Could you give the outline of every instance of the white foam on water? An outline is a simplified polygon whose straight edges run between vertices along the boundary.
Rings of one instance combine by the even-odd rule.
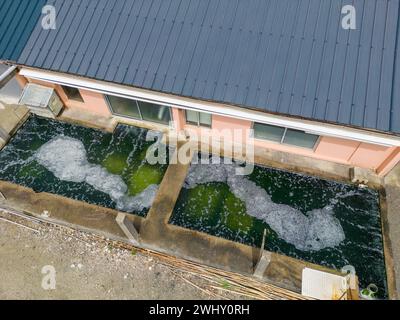
[[[334,217],[333,213],[330,207],[314,210],[309,212],[305,215],[300,211],[288,205],[274,203],[271,199],[271,196],[262,188],[243,176],[235,175],[235,165],[196,164],[192,164],[185,182],[185,188],[193,188],[199,184],[211,182],[226,182],[234,195],[245,203],[247,214],[264,221],[277,233],[280,238],[289,243],[294,245],[297,249],[304,251],[317,251],[322,249],[339,245],[345,238],[344,232],[338,219]]]
[[[112,200],[116,203],[118,210],[129,211],[140,211],[150,207],[158,190],[158,185],[151,185],[139,194],[135,196],[127,196],[128,188],[120,176],[112,174],[102,167],[88,162],[86,149],[81,141],[67,136],[58,136],[45,144],[38,149],[34,155],[35,160],[50,171],[59,179],[65,181],[79,183],[87,183],[97,190],[109,195]]]

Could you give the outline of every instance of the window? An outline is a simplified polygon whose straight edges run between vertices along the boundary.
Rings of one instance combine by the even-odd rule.
[[[61,86],[66,95],[69,100],[79,101],[80,102],[84,102],[84,101],[79,91],[79,89],[73,87],[65,86]]]
[[[309,134],[303,131],[286,128],[282,127],[263,124],[258,123],[254,123],[253,130],[254,128],[254,137],[258,139],[263,139],[272,141],[296,146],[300,147],[313,149],[318,141],[319,136],[317,135]]]
[[[186,122],[190,124],[193,124],[199,126],[211,127],[212,125],[212,115],[208,113],[197,112],[195,111],[187,110],[185,111],[186,115]]]
[[[140,101],[137,101],[141,115],[143,120],[161,123],[166,124],[168,125],[171,120],[170,112],[170,108],[168,107],[154,104]]]
[[[129,99],[113,96],[105,96],[109,104],[113,114],[124,116],[147,121],[155,122],[168,125],[171,120],[170,109],[169,107],[146,102]]]
[[[112,109],[113,113],[130,117],[138,119],[141,119],[140,113],[137,105],[136,101],[114,96],[107,96],[108,101]]]
[[[254,134],[255,138],[269,140],[277,142],[281,142],[286,128],[274,126],[256,123],[255,123],[253,128],[254,130]]]
[[[309,148],[313,149],[319,137],[316,135],[309,134],[302,131],[290,129],[287,129],[283,142],[284,143],[293,145],[306,148]]]

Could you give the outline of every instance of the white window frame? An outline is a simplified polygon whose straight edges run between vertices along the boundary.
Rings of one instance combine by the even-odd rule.
[[[252,130],[253,134],[252,137],[255,141],[256,140],[265,142],[266,141],[280,145],[283,145],[291,147],[299,148],[307,150],[314,151],[316,150],[318,146],[322,136],[313,133],[309,133],[301,130],[288,128],[289,127],[276,126],[274,127],[279,127],[284,129],[282,136],[280,141],[276,141],[268,139],[259,138],[255,136],[255,134],[254,125],[258,122],[252,122]],[[305,132],[304,133],[312,135],[317,136],[317,138],[313,147],[311,148],[296,145],[287,143],[284,142],[288,129]],[[273,126],[275,125],[266,124],[262,123],[258,123],[258,124],[263,125]]]
[[[199,127],[210,128],[210,129],[212,128],[213,118],[211,113],[203,112],[192,110],[184,110],[185,116],[185,123],[189,125],[193,125]],[[211,117],[211,124],[209,125],[204,124],[200,122],[200,115],[201,113],[205,113],[210,115]],[[192,122],[187,120],[187,111],[196,112],[197,116],[197,123]]]
[[[160,125],[169,126],[172,121],[173,123],[173,116],[172,111],[170,106],[142,100],[138,99],[129,98],[118,96],[114,96],[116,97],[134,101],[137,107],[140,118],[136,118],[132,116],[121,114],[114,111],[108,97],[114,95],[108,94],[103,94],[103,96],[112,115],[119,117],[127,118],[135,120],[140,121],[151,123],[155,123]],[[167,107],[170,117],[169,125],[163,122],[155,121],[143,119],[142,111],[141,110],[138,101],[158,105],[162,107]]]

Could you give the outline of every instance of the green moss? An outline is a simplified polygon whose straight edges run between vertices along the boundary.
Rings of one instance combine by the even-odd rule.
[[[130,196],[131,195],[135,195],[141,192],[146,189],[149,185],[154,184],[159,184],[163,177],[163,172],[156,166],[152,166],[148,164],[143,164],[135,171],[129,179],[128,186]]]

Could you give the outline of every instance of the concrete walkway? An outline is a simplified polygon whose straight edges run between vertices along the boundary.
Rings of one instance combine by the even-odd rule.
[[[400,280],[400,163],[389,174],[385,179],[386,203],[387,208],[386,217],[387,222],[385,235],[386,234],[388,238],[388,254],[392,255],[392,259],[386,259],[387,264],[394,269],[394,274],[392,275],[397,288],[397,298],[399,298]]]
[[[171,225],[168,222],[179,194],[188,169],[188,165],[169,165],[153,205],[145,219],[134,215],[127,216],[133,222],[140,235],[142,247],[154,250],[211,266],[252,276],[257,260],[260,255],[259,249],[199,232]],[[32,190],[12,183],[0,181],[0,190],[6,199],[0,205],[16,209],[29,215],[40,216],[45,210],[49,212],[48,220],[84,230],[98,233],[110,238],[128,241],[116,222],[117,211],[46,193],[36,193]],[[301,293],[301,278],[302,270],[306,267],[336,273],[336,271],[295,259],[274,253],[269,253],[270,261],[265,271],[263,280],[296,292]]]
[[[135,215],[128,215],[128,219],[132,221],[139,232],[142,247],[166,253],[212,266],[252,276],[260,253],[259,249],[199,232],[171,225],[168,223],[188,170],[189,165],[170,165],[167,170],[154,203],[146,218],[142,218]],[[118,240],[127,239],[115,220],[117,211],[77,201],[52,194],[42,193],[36,193],[32,190],[10,183],[0,181],[0,190],[6,198],[1,205],[17,209],[29,215],[41,215],[44,210],[51,212],[48,220],[86,230],[93,231]],[[398,196],[400,191],[400,168],[387,181],[387,228],[385,228],[390,239],[384,242],[390,247],[386,251],[389,271],[392,267],[390,264],[392,260],[397,277],[397,285],[399,289],[400,261],[400,220],[399,216],[400,208],[400,201]],[[265,271],[263,280],[297,292],[301,292],[301,274],[304,267],[308,267],[335,273],[337,272],[326,268],[274,253],[269,253],[270,261]],[[256,162],[285,169],[313,173],[318,172],[326,178],[341,180],[349,180],[349,167],[342,165],[325,166],[325,162],[310,159],[293,164],[293,159],[285,158],[279,154],[256,154]],[[0,111],[0,124],[12,132],[16,130],[28,112],[21,109],[21,115],[16,117],[14,110],[6,109]],[[60,120],[71,121],[86,125],[94,119],[69,111],[64,113]],[[98,127],[111,131],[118,122],[111,118],[104,118]],[[394,279],[388,271],[389,288],[395,289]],[[309,172],[310,168],[314,168],[314,172]],[[390,260],[393,252],[394,259]]]
[[[10,136],[15,133],[21,124],[27,119],[29,112],[27,108],[23,106],[17,105],[12,105],[2,104],[0,107],[0,130]],[[5,142],[0,135],[0,150],[4,146]]]

